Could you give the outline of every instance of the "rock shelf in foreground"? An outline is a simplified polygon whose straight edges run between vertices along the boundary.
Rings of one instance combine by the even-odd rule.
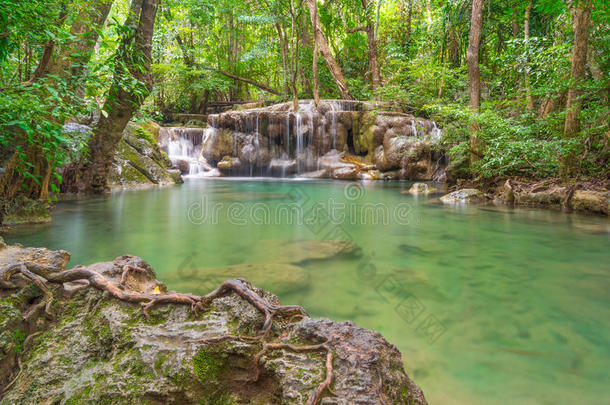
[[[378,333],[359,328],[352,323],[309,318],[300,307],[282,307],[275,296],[241,280],[225,281],[226,286],[203,297],[167,292],[165,286],[157,280],[153,269],[139,257],[121,256],[113,261],[65,270],[70,254],[61,251],[5,245],[0,242],[0,404],[73,403],[230,404],[427,404],[422,392],[405,373],[399,351]],[[74,282],[56,282],[70,274]],[[88,282],[73,275],[88,274]]]

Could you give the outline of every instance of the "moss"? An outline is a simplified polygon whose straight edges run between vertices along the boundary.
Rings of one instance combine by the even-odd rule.
[[[146,141],[152,146],[156,145],[156,141],[152,135],[148,132],[141,126],[140,126],[136,129],[135,133],[137,137],[137,138],[142,139]]]
[[[223,368],[224,360],[221,354],[216,352],[208,351],[207,348],[202,348],[192,360],[193,369],[195,374],[202,383],[211,383],[209,382],[217,383],[219,380],[219,376]]]
[[[3,222],[6,225],[27,224],[46,223],[51,222],[51,217],[49,213],[49,207],[47,203],[43,201],[30,199],[22,196],[18,196],[13,200],[9,201],[5,201],[5,207],[6,213]]]

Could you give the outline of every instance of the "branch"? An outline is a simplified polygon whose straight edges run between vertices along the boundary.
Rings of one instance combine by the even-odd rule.
[[[346,32],[349,33],[353,33],[361,31],[363,32],[367,32],[369,29],[369,27],[367,26],[358,26],[358,27],[346,29]]]
[[[251,84],[265,91],[278,96],[283,96],[280,92],[265,85],[257,82],[250,79],[245,78],[217,69],[208,67],[203,69],[205,69],[213,71],[220,74],[236,80]]]

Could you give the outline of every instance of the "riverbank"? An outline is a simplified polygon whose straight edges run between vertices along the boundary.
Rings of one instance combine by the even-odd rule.
[[[495,179],[477,180],[460,180],[455,184],[450,186],[449,192],[464,189],[477,189],[484,193],[490,201],[510,205],[525,206],[558,210],[568,213],[574,212],[606,216],[610,215],[610,179],[591,179],[585,180],[558,178],[535,179],[499,177]]]

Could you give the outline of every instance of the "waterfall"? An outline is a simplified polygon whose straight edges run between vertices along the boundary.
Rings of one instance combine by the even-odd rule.
[[[168,130],[167,148],[167,153],[173,165],[178,167],[184,175],[193,177],[196,176],[204,176],[213,169],[201,155],[201,148],[203,143],[217,130],[213,128],[202,129],[198,128],[191,128],[171,127],[166,130]]]
[[[331,134],[331,149],[336,149],[336,145],[337,125],[336,108],[336,104],[335,100],[330,102],[331,110],[331,126],[330,130]]]
[[[296,112],[296,153],[295,157],[297,162],[297,173],[301,173],[303,156],[303,145],[302,122],[302,116],[300,112]]]

